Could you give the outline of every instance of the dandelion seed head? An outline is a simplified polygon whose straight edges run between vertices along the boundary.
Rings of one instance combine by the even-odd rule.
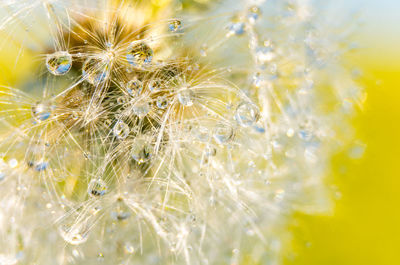
[[[205,13],[193,8],[189,16],[186,4],[175,14],[173,1],[35,1],[27,3],[8,1],[0,4],[0,10],[11,10],[0,21],[0,28],[17,41],[22,35],[21,48],[43,58],[32,80],[27,80],[21,89],[0,87],[0,189],[4,195],[0,199],[3,209],[0,213],[1,235],[10,239],[10,246],[0,252],[0,260],[11,257],[26,263],[51,264],[55,262],[49,253],[56,253],[57,262],[78,264],[115,262],[153,264],[219,264],[225,263],[240,264],[247,253],[253,254],[255,262],[275,263],[282,251],[281,232],[288,212],[303,206],[307,209],[326,208],[323,176],[338,139],[343,143],[349,140],[345,123],[346,112],[321,113],[321,109],[362,101],[363,95],[339,63],[333,59],[342,41],[328,34],[332,28],[318,20],[318,7],[307,1],[226,1],[222,4],[205,1],[200,5]],[[23,234],[23,255],[15,252],[13,246],[20,246],[19,234]],[[45,244],[50,251],[36,253],[37,242]],[[321,90],[329,90],[332,95],[328,101],[321,95]],[[38,23],[30,23],[29,10]],[[34,229],[46,223],[46,231]],[[330,73],[335,73],[339,78],[330,78]],[[250,247],[261,246],[262,252]],[[14,26],[23,30],[12,32]]]

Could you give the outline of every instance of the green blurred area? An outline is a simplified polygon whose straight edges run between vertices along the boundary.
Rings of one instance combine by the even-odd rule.
[[[363,75],[360,84],[364,86],[369,96],[363,110],[358,114],[353,123],[357,132],[357,138],[362,140],[367,146],[364,156],[358,160],[349,159],[348,153],[339,154],[333,159],[334,173],[334,183],[340,191],[340,199],[338,199],[332,216],[312,216],[296,213],[291,223],[290,229],[293,233],[292,249],[286,252],[284,265],[291,265],[391,265],[400,264],[400,214],[399,210],[400,196],[400,176],[399,172],[400,158],[400,56],[399,52],[392,43],[386,45],[382,40],[369,41],[368,48],[363,49],[350,60],[361,68]]]

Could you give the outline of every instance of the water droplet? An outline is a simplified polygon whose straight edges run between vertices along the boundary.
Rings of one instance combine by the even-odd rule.
[[[125,139],[129,134],[130,130],[128,125],[124,122],[120,120],[118,120],[114,126],[113,128],[113,132],[114,136],[121,140]]]
[[[305,141],[310,141],[313,137],[313,132],[311,130],[305,129],[300,129],[298,132],[298,134],[299,138]]]
[[[97,258],[98,261],[103,262],[104,260],[104,254],[102,253],[98,253]]]
[[[42,171],[46,170],[48,166],[49,165],[47,161],[40,161],[36,163],[35,166],[35,170],[39,172]]]
[[[167,98],[165,97],[167,96],[161,96],[157,97],[157,99],[156,104],[159,109],[164,109],[168,106],[168,102],[169,103]]]
[[[275,194],[274,199],[277,201],[282,201],[285,195],[285,190],[281,189],[279,189],[275,191]]]
[[[120,105],[124,105],[126,102],[126,98],[123,96],[121,96],[117,98],[117,103]]]
[[[293,128],[289,128],[286,133],[287,137],[291,138],[292,137],[293,137],[295,133]]]
[[[39,122],[44,121],[46,120],[51,116],[52,110],[52,106],[47,102],[37,102],[36,104],[32,106],[31,111],[32,109],[32,115],[35,121],[41,123]]]
[[[84,78],[90,83],[94,85],[98,85],[105,81],[109,76],[109,66],[107,60],[104,60],[100,58],[88,58],[84,63],[82,69],[82,73]]]
[[[68,243],[74,245],[78,245],[83,243],[87,241],[89,233],[89,228],[87,227],[85,222],[81,223],[77,220],[70,220],[73,222],[69,222],[65,221],[59,226],[59,232],[63,239]]]
[[[206,44],[203,44],[200,48],[200,54],[202,57],[206,57],[207,55],[207,50],[208,48]]]
[[[139,116],[137,117],[142,118],[144,117],[149,113],[150,109],[149,103],[147,101],[143,100],[142,100],[138,102],[135,102],[134,106],[132,107],[132,111],[134,115]]]
[[[148,64],[152,61],[153,55],[153,51],[146,43],[142,42],[134,42],[128,47],[126,58],[129,63],[135,67],[139,67],[140,68],[147,64]]]
[[[72,63],[72,57],[68,52],[64,51],[60,51],[52,54],[47,55],[46,60],[46,66],[49,72],[53,74],[54,75],[63,75],[67,73],[71,69]]]
[[[179,32],[182,28],[182,24],[180,20],[175,20],[171,21],[168,25],[168,27],[171,32]]]
[[[208,156],[215,156],[217,152],[216,148],[212,146],[210,146],[208,145],[205,149],[205,155]]]
[[[10,168],[16,168],[18,165],[18,160],[14,158],[13,158],[9,160],[8,164]]]
[[[1,182],[5,179],[7,175],[6,172],[7,168],[7,164],[4,162],[2,158],[0,158],[0,182]]]
[[[128,254],[133,254],[135,250],[133,246],[131,245],[133,244],[127,243],[126,243],[124,247],[124,251]]]
[[[105,182],[103,180],[99,179],[95,179],[91,180],[88,186],[87,193],[88,191],[89,196],[93,197],[97,197],[105,195],[107,191],[107,186]]]
[[[245,31],[245,25],[244,23],[239,21],[240,22],[232,22],[229,26],[229,30],[231,34],[238,35],[242,35]]]
[[[363,157],[366,150],[367,145],[359,141],[356,141],[353,147],[351,147],[348,153],[348,156],[353,159],[361,159]]]
[[[156,92],[160,90],[161,90],[161,88],[162,84],[160,80],[150,80],[147,85],[148,89],[152,92]]]
[[[229,141],[233,136],[233,129],[230,125],[224,124],[220,123],[222,124],[219,124],[215,127],[213,136],[217,143],[219,144],[223,144]]]
[[[118,198],[116,202],[116,204],[113,211],[111,212],[111,216],[114,220],[121,221],[126,219],[130,217],[131,215],[131,211],[122,198]]]
[[[4,173],[1,169],[0,172],[0,182],[4,180],[6,176],[5,171]]]
[[[264,64],[271,61],[275,58],[275,53],[274,53],[272,48],[271,47],[267,47],[261,46],[256,48],[255,53],[257,61],[260,64]]]
[[[191,89],[185,88],[178,93],[178,99],[180,103],[184,106],[188,107],[193,105],[194,92]]]
[[[72,119],[74,120],[78,120],[80,115],[77,111],[72,111],[71,116]]]
[[[243,127],[248,127],[253,125],[258,119],[260,114],[258,109],[256,105],[250,102],[242,102],[237,108],[235,114],[235,118],[239,125]]]
[[[129,94],[132,95],[136,95],[136,96],[140,94],[141,93],[143,89],[143,85],[142,81],[141,81],[137,79],[132,79],[134,80],[131,80],[127,83],[126,88]]]
[[[192,130],[192,132],[195,136],[198,139],[203,142],[208,142],[210,138],[210,132],[207,127],[203,126],[200,125],[200,126],[193,127],[196,128]]]
[[[131,151],[131,155],[134,160],[139,163],[139,164],[144,163],[150,160],[152,155],[152,149],[151,145],[149,141],[146,137],[142,136],[144,137],[137,137],[134,141],[132,145]]]
[[[259,7],[257,6],[253,6],[249,8],[247,17],[249,22],[253,24],[254,24],[259,17],[260,17],[261,13],[261,11]]]

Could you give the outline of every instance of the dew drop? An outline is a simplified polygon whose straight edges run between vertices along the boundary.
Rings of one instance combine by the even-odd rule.
[[[78,245],[83,243],[87,241],[88,237],[89,231],[84,223],[64,223],[59,226],[59,232],[63,239],[68,243],[72,245]]]
[[[206,44],[203,44],[200,48],[200,54],[202,57],[206,57],[207,55],[207,50],[208,48]]]
[[[130,130],[128,125],[124,122],[120,120],[118,120],[114,126],[113,129],[113,133],[115,137],[121,140],[125,139],[129,134]]]
[[[108,78],[109,74],[109,67],[107,61],[100,58],[88,58],[84,63],[82,69],[82,73],[84,78],[90,83],[94,85],[98,85],[105,81]]]
[[[258,119],[260,115],[257,106],[250,102],[242,102],[237,108],[235,114],[235,118],[239,125],[243,127],[248,127],[253,125]]]
[[[16,168],[18,165],[18,160],[14,158],[13,158],[9,160],[8,163],[9,167],[12,168]]]
[[[271,61],[275,58],[275,54],[272,49],[271,47],[270,47],[261,46],[256,48],[255,53],[257,61],[260,64],[264,64]]]
[[[152,148],[150,143],[149,140],[144,137],[139,137],[134,140],[131,150],[131,155],[134,160],[140,164],[144,163],[150,160],[152,156]]]
[[[132,108],[132,113],[140,118],[141,118],[145,117],[149,112],[150,111],[150,107],[148,102],[144,100],[142,100],[140,101],[135,103],[135,104]]]
[[[47,169],[49,164],[48,163],[47,161],[40,161],[36,163],[35,166],[35,170],[39,172],[43,171]]]
[[[98,261],[103,262],[104,260],[104,254],[100,252],[99,254],[98,252],[97,259]]]
[[[126,100],[124,96],[121,96],[117,98],[117,103],[120,105],[124,105],[126,102]]]
[[[72,119],[74,120],[78,120],[80,115],[79,114],[77,111],[72,111],[71,116]]]
[[[167,96],[161,96],[157,97],[157,99],[156,104],[159,109],[163,109],[167,108],[168,104],[169,103],[167,98],[165,97]]]
[[[230,126],[226,124],[219,124],[215,127],[213,136],[215,140],[218,144],[223,144],[229,141],[233,136],[233,128]]]
[[[217,152],[216,148],[212,146],[207,146],[205,149],[205,155],[208,156],[215,156]]]
[[[193,129],[192,132],[196,137],[198,139],[203,142],[208,142],[210,138],[210,132],[208,128],[204,126],[196,126],[196,129]]]
[[[89,196],[93,197],[97,197],[105,195],[107,191],[107,186],[105,182],[103,180],[99,179],[95,179],[91,180],[88,186],[87,193],[88,191]]]
[[[143,82],[137,79],[132,79],[134,80],[130,80],[126,85],[126,88],[129,94],[132,95],[138,95],[142,92],[143,88]]]
[[[6,177],[6,176],[5,172],[1,171],[0,172],[0,182],[2,182]]]
[[[131,215],[131,211],[122,198],[118,198],[116,202],[115,206],[112,212],[111,213],[111,218],[115,219],[113,220],[122,221],[128,219]]]
[[[247,18],[250,23],[254,24],[259,17],[260,17],[261,13],[261,11],[259,7],[257,6],[253,6],[249,8]]]
[[[148,84],[147,85],[148,89],[152,92],[156,92],[160,90],[161,90],[161,81],[159,80],[150,80]]]
[[[188,107],[193,105],[194,92],[190,89],[187,88],[183,89],[178,93],[178,99],[180,103],[184,106]]]
[[[46,66],[49,72],[53,74],[54,75],[63,75],[67,73],[68,73],[71,68],[72,64],[72,57],[68,52],[64,51],[60,51],[52,54],[48,54],[46,58]]]
[[[299,138],[305,141],[310,141],[313,137],[313,132],[311,130],[305,129],[300,129],[298,132],[298,134]]]
[[[171,21],[168,25],[168,27],[171,32],[179,32],[182,28],[182,24],[180,20],[175,20]]]
[[[242,35],[245,31],[245,25],[244,23],[239,21],[240,22],[232,22],[229,26],[229,30],[231,34],[238,35]]]
[[[7,165],[0,157],[0,182],[1,182],[6,179],[7,174],[6,173]]]
[[[135,67],[137,67],[141,68],[145,65],[150,63],[152,61],[153,55],[153,51],[146,43],[142,42],[133,42],[129,47],[127,51],[126,58],[129,63]]]
[[[135,250],[133,246],[131,245],[133,244],[127,243],[126,243],[124,247],[124,251],[128,254],[133,254]]]
[[[52,110],[52,106],[47,102],[37,102],[37,103],[33,105],[31,109],[32,111],[32,115],[35,121],[40,123],[41,122],[46,120],[51,116]]]

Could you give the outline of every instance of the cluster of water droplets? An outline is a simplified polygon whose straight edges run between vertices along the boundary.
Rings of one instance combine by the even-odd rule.
[[[32,203],[42,217],[51,219],[56,228],[57,237],[51,231],[47,233],[54,246],[64,246],[68,264],[107,264],[111,262],[162,264],[173,258],[177,264],[212,264],[226,263],[239,264],[247,253],[252,253],[257,261],[273,264],[280,250],[279,230],[294,201],[311,209],[315,198],[324,193],[322,177],[326,162],[329,157],[335,119],[339,117],[325,117],[319,112],[320,104],[313,102],[319,93],[313,87],[319,82],[318,73],[322,70],[313,63],[325,60],[319,57],[321,49],[314,40],[301,41],[303,29],[313,24],[294,7],[271,2],[270,10],[265,1],[257,0],[223,16],[223,25],[214,28],[213,21],[169,19],[136,27],[121,27],[119,19],[113,27],[105,23],[96,28],[97,19],[89,19],[88,24],[78,24],[65,32],[63,38],[72,40],[50,51],[43,62],[51,88],[45,88],[41,100],[23,99],[19,110],[27,110],[29,124],[19,127],[16,134],[6,138],[1,147],[9,152],[0,156],[0,184],[10,182],[11,176],[18,175],[14,184],[25,199],[36,198]],[[185,37],[192,32],[196,38],[193,45]],[[16,200],[10,195],[5,205],[12,205]],[[262,20],[269,15],[274,28]],[[302,46],[311,51],[303,59]],[[11,126],[24,119],[20,118],[5,124]],[[251,249],[245,245],[261,246],[263,250]],[[269,10],[281,11],[282,15],[271,15]],[[287,27],[284,36],[275,29]],[[68,244],[58,243],[59,237]],[[195,23],[201,23],[197,33]],[[72,24],[81,22],[74,17]],[[72,82],[64,89],[65,82]],[[264,35],[266,27],[271,31]],[[300,5],[304,1],[293,1]],[[64,27],[60,22],[58,30]]]

